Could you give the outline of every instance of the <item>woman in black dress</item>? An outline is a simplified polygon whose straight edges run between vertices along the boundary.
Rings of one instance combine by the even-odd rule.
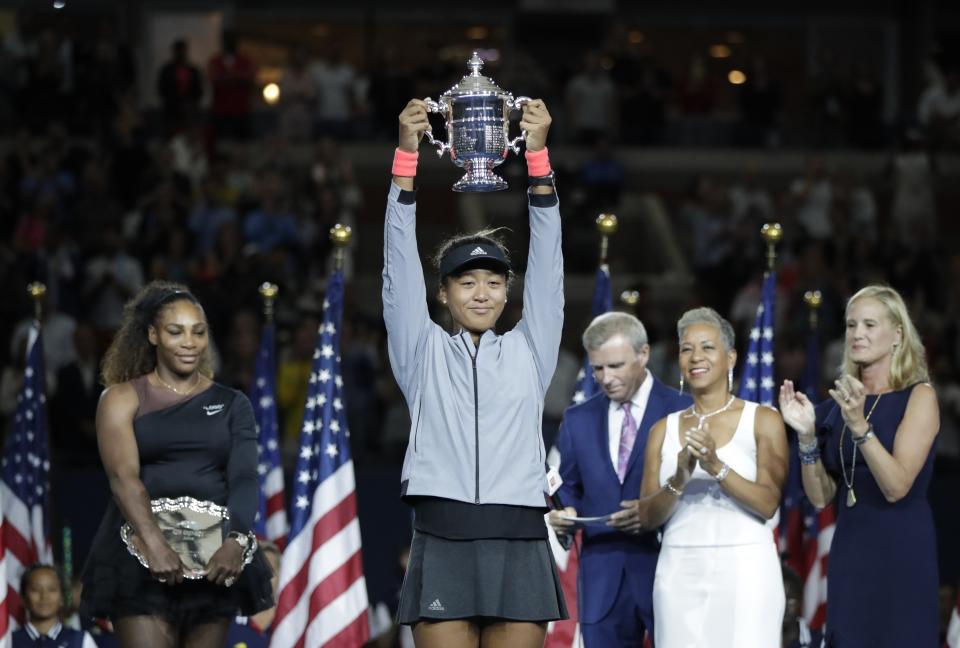
[[[111,618],[122,648],[222,647],[231,620],[237,613],[252,614],[272,605],[271,570],[258,550],[249,566],[242,565],[257,507],[257,441],[251,404],[243,394],[212,381],[207,321],[202,307],[184,286],[163,282],[150,283],[125,307],[122,325],[105,355],[102,376],[107,387],[100,399],[96,423],[100,453],[113,493],[85,569],[81,611],[86,615]],[[151,499],[186,496],[224,506],[229,510],[228,535],[208,563],[205,579],[186,580],[180,557],[166,542],[151,512]],[[149,570],[129,553],[119,534],[124,521],[131,525]]]

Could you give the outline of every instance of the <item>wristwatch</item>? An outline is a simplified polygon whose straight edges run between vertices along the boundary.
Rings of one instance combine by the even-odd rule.
[[[552,169],[549,174],[545,176],[529,177],[529,187],[548,186],[556,187],[555,178],[555,174]]]
[[[228,538],[233,538],[240,546],[245,551],[250,541],[250,537],[246,534],[242,533],[238,531],[232,531],[228,533]]]

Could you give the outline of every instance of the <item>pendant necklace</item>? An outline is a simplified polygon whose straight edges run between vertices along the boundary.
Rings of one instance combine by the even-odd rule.
[[[695,416],[698,420],[698,424],[695,430],[702,430],[705,420],[719,414],[729,409],[736,399],[736,396],[731,395],[728,401],[720,408],[712,412],[700,414],[696,411],[696,405],[691,405],[690,412],[687,416]]]
[[[183,392],[172,386],[163,380],[160,376],[156,368],[154,372],[156,378],[160,383],[164,387],[169,390],[181,396],[185,396],[190,394],[196,388],[200,381],[199,378],[194,383],[187,391]]]
[[[846,500],[846,507],[851,508],[858,502],[854,492],[855,464],[858,446],[856,442],[852,443],[853,447],[851,462],[851,469],[849,479],[848,479],[844,461],[843,442],[845,433],[849,429],[844,422],[840,437],[840,445],[839,449],[840,453],[841,470],[845,484],[848,490]],[[878,394],[874,402],[866,416],[864,421],[868,422],[881,398],[882,394]]]

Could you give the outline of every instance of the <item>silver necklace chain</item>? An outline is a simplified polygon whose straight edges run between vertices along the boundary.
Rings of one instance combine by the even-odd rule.
[[[701,430],[705,421],[709,418],[719,414],[729,409],[736,399],[736,395],[731,395],[728,401],[720,408],[709,413],[701,414],[696,411],[696,405],[691,405],[689,416],[695,416],[698,420],[697,430]]]

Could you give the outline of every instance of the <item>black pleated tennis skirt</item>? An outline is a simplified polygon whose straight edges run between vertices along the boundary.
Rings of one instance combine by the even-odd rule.
[[[569,618],[556,567],[548,541],[544,539],[498,539],[450,540],[415,530],[411,545],[408,566],[401,592],[397,615],[398,624],[412,625],[422,620],[432,621],[477,618],[533,622],[545,622]]]

